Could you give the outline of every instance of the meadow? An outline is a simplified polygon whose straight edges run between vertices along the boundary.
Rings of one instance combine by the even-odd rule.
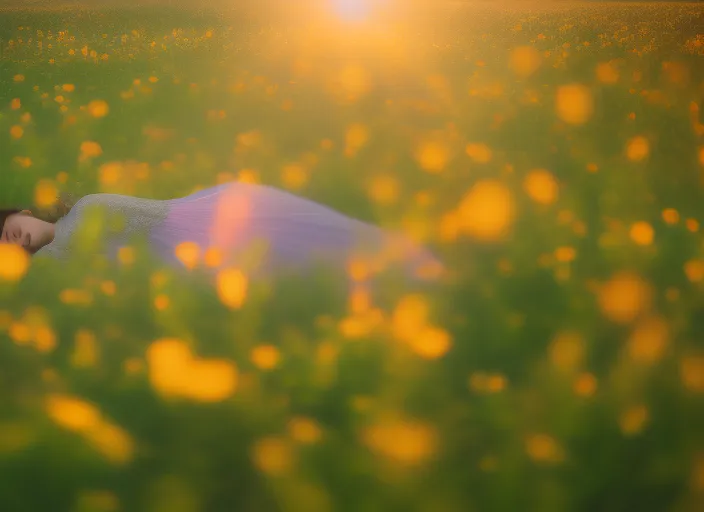
[[[412,290],[388,269],[380,297],[346,291],[322,269],[314,281],[294,278],[264,283],[224,279],[214,288],[204,283],[201,260],[184,276],[154,262],[138,241],[113,264],[92,257],[92,240],[99,223],[82,232],[85,254],[68,265],[31,259],[14,247],[0,246],[0,510],[12,512],[447,511],[698,511],[704,504],[704,237],[704,11],[701,4],[599,3],[502,7],[487,4],[402,8],[399,2],[387,11],[343,15],[317,7],[218,8],[69,8],[0,10],[0,207],[55,208],[57,198],[107,192],[165,199],[239,179],[282,187],[358,218],[409,234],[437,252],[448,269],[430,289]],[[361,263],[350,261],[351,277],[372,271]]]

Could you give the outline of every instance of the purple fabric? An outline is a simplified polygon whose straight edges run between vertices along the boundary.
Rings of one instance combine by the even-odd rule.
[[[411,273],[420,266],[439,263],[430,253],[401,235],[390,233],[379,228],[345,216],[327,207],[272,187],[245,183],[229,183],[201,191],[186,197],[168,201],[169,210],[165,221],[151,231],[151,240],[158,253],[168,261],[177,262],[174,251],[181,242],[195,242],[204,250],[215,247],[223,257],[223,265],[257,261],[257,271],[267,275],[287,269],[300,270],[322,264],[345,268],[351,258],[374,257],[392,247],[402,254],[395,263],[405,265]]]

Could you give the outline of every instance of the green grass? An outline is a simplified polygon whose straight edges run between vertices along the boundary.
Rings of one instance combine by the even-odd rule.
[[[704,22],[697,4],[578,4],[556,9],[504,9],[483,5],[382,14],[361,25],[344,24],[327,15],[276,12],[81,9],[0,11],[0,207],[33,204],[43,186],[77,194],[112,192],[168,199],[229,179],[245,178],[288,188],[359,218],[391,228],[404,228],[434,249],[448,265],[449,276],[434,289],[414,292],[386,275],[370,312],[355,311],[344,291],[322,271],[315,282],[250,283],[242,308],[229,308],[198,271],[184,278],[161,268],[136,244],[135,261],[106,266],[87,253],[67,266],[38,261],[25,271],[6,257],[0,279],[0,511],[165,511],[298,510],[547,511],[697,510],[704,499],[704,321],[702,211],[704,167],[704,41],[696,32]],[[99,154],[80,156],[87,140],[99,144]],[[95,101],[109,105],[107,116],[95,117]],[[536,169],[547,170],[547,183],[531,180]],[[172,355],[188,345],[192,359]],[[500,188],[480,194],[486,181]]]

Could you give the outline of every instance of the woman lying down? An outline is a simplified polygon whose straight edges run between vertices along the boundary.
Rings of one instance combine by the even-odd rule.
[[[207,268],[248,265],[249,278],[277,275],[288,272],[298,273],[324,266],[346,270],[351,261],[361,259],[373,265],[400,269],[414,280],[435,279],[442,271],[442,266],[432,254],[406,237],[346,216],[328,207],[272,187],[248,183],[234,182],[203,190],[183,198],[168,200],[154,200],[114,194],[94,194],[83,197],[67,213],[54,222],[33,216],[30,211],[18,209],[0,210],[1,242],[19,244],[35,256],[70,259],[77,249],[74,235],[91,212],[103,211],[106,216],[108,226],[103,235],[106,254],[109,258],[116,258],[119,250],[135,237],[146,239],[151,252],[165,263],[183,267],[191,264],[178,253],[188,246],[200,255],[209,254]]]

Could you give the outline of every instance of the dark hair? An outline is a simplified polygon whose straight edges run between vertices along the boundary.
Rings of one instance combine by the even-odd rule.
[[[22,210],[16,209],[0,209],[0,231],[1,233],[4,228],[5,223],[7,219],[7,218],[16,213],[18,213]]]
[[[0,208],[0,233],[4,227],[5,223],[8,217],[26,210],[30,211],[34,217],[35,217],[48,222],[55,223],[69,212],[74,202],[64,198],[60,198],[51,208],[47,209],[25,208]]]

